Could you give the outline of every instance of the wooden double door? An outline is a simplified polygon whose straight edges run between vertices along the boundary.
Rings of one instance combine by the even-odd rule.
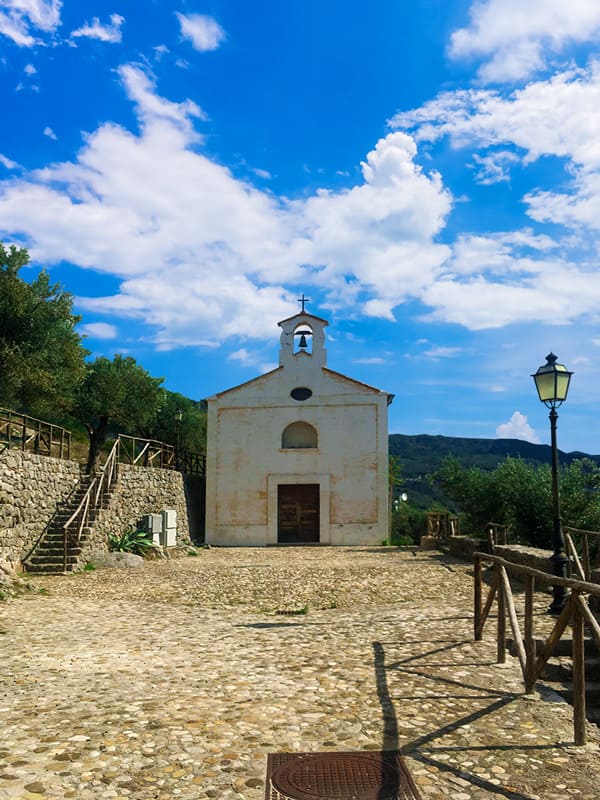
[[[319,542],[319,517],[320,513],[319,494],[319,484],[279,484],[278,489],[278,543],[295,543],[299,544]]]

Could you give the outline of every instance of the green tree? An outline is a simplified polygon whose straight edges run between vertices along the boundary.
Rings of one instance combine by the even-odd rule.
[[[204,401],[196,402],[178,393],[164,390],[164,400],[151,428],[148,433],[148,437],[179,446],[180,451],[205,452],[206,448],[206,438],[207,416]],[[180,413],[182,419],[178,419]]]
[[[109,425],[116,426],[128,433],[144,435],[153,424],[164,400],[164,391],[160,388],[163,378],[154,378],[131,357],[116,355],[112,361],[102,356],[88,364],[86,376],[81,386],[76,407],[76,414],[86,427],[89,437],[89,451],[87,465],[88,472],[93,472],[100,451],[107,438]]]
[[[464,468],[459,460],[453,456],[448,456],[444,461],[441,469],[431,477],[432,482],[438,485],[446,496],[456,503],[463,516],[463,522],[466,529],[475,532],[483,532],[485,524],[490,521],[503,522],[498,517],[499,502],[497,495],[497,490],[492,473],[476,467]]]
[[[506,525],[510,531],[512,540],[548,549],[552,542],[552,515],[551,470],[549,465],[533,465],[520,458],[507,457],[493,470],[487,472],[478,468],[463,468],[457,459],[448,457],[439,471],[433,477],[447,496],[457,503],[463,516],[464,530],[482,536],[487,522],[493,521]],[[591,530],[600,530],[600,468],[591,459],[579,459],[559,470],[562,525]]]
[[[44,270],[30,283],[22,279],[18,273],[30,262],[27,249],[11,245],[8,249],[0,242],[0,376],[0,404],[37,414],[54,416],[70,409],[78,387],[85,374],[85,358],[87,351],[83,348],[81,336],[74,330],[81,318],[72,312],[72,296],[56,284],[51,284],[48,273]]]

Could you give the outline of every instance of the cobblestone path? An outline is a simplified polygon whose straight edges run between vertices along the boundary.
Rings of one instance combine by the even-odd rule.
[[[201,800],[205,798],[263,800],[266,753],[274,751],[372,750],[402,748],[423,798],[502,798],[552,800],[571,797],[600,800],[600,730],[588,725],[588,746],[573,747],[572,708],[547,691],[525,698],[516,658],[496,666],[493,623],[480,644],[472,641],[472,567],[436,553],[380,548],[207,549],[195,557],[149,562],[135,571],[101,570],[76,575],[32,578],[35,591],[0,604],[0,799],[104,798],[142,800]],[[547,626],[541,597],[537,621]]]

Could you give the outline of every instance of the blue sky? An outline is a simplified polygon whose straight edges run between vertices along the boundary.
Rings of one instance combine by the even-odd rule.
[[[559,447],[599,454],[600,354],[598,242],[600,230],[600,4],[595,0],[414,0],[380,0],[368,5],[351,0],[211,0],[144,0],[0,0],[0,80],[4,121],[0,143],[0,237],[30,248],[33,275],[42,264],[72,293],[93,355],[131,354],[171,390],[199,399],[254,377],[277,363],[279,320],[296,312],[302,291],[311,299],[307,310],[329,319],[328,366],[396,395],[390,413],[390,432],[485,437],[507,436],[548,443],[548,413],[539,402],[530,376],[552,350],[574,373],[569,399],[560,411]]]

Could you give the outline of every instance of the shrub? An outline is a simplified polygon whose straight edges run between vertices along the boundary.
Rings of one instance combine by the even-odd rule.
[[[129,530],[119,534],[109,534],[108,541],[110,552],[125,552],[145,556],[157,547],[153,542],[152,535],[145,531]]]

